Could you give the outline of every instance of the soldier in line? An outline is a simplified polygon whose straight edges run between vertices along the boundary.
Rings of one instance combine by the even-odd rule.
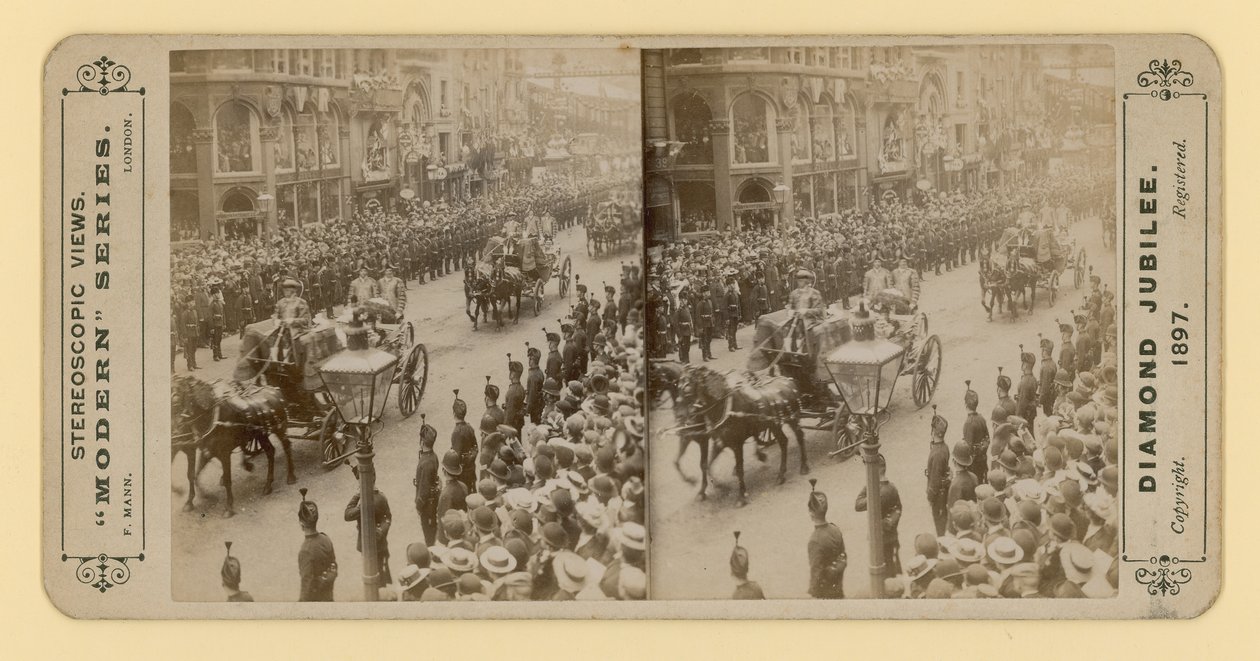
[[[963,439],[969,448],[972,459],[977,463],[973,472],[977,476],[987,474],[989,447],[990,449],[990,434],[987,422],[977,411],[979,403],[978,394],[970,388],[970,380],[966,380],[966,390],[964,397],[964,403],[967,413],[963,425]]]
[[[553,332],[549,332],[544,329],[545,337],[548,347],[548,352],[547,365],[544,373],[547,378],[559,380],[563,374],[563,368],[564,362],[559,349],[561,339],[559,335]]]
[[[468,493],[474,489],[475,478],[473,474],[475,470],[478,447],[475,430],[465,420],[467,412],[467,405],[458,395],[458,389],[456,389],[452,410],[455,422],[451,437],[451,452],[454,452],[461,470],[449,474],[457,478],[463,485]],[[446,461],[445,456],[442,463],[445,469]]]
[[[728,351],[733,352],[741,349],[737,343],[737,332],[741,316],[740,311],[741,307],[739,291],[736,281],[737,270],[731,269],[726,273],[727,283],[723,299],[725,308],[726,328]]]
[[[415,504],[420,520],[426,546],[435,544],[438,524],[437,515],[438,502],[441,491],[439,476],[439,461],[433,448],[437,438],[437,430],[424,421],[425,414],[421,413],[422,424],[419,436],[420,445],[414,485],[416,489]]]
[[[809,595],[817,599],[844,599],[843,580],[848,561],[843,536],[839,528],[827,520],[828,502],[826,494],[816,490],[816,479],[810,479],[811,491],[807,503],[807,507],[813,527],[807,547],[807,553],[810,570]]]
[[[519,438],[524,425],[526,397],[526,392],[521,383],[521,378],[523,374],[523,367],[520,362],[511,360],[509,355],[509,385],[506,393],[504,414],[505,424],[515,429]]]
[[[1059,368],[1052,356],[1054,346],[1052,341],[1047,338],[1040,338],[1041,362],[1039,373],[1039,400],[1043,414],[1047,416],[1051,415],[1057,394],[1055,385],[1055,381]]]
[[[736,584],[732,599],[739,600],[764,600],[765,596],[759,584],[748,579],[750,567],[750,559],[747,550],[739,544],[740,531],[734,531],[735,544],[730,557],[730,573]]]
[[[526,389],[525,413],[528,420],[535,424],[541,423],[544,404],[543,397],[543,386],[547,377],[540,367],[541,353],[536,347],[527,346],[527,360],[529,365]]]
[[[254,601],[253,597],[247,592],[240,590],[241,576],[241,565],[238,559],[232,556],[230,550],[233,542],[225,542],[226,554],[220,573],[222,586],[227,596],[227,601],[231,603],[250,602]]]
[[[1020,345],[1021,351],[1021,376],[1016,400],[1017,408],[1017,414],[1031,425],[1035,418],[1039,404],[1038,381],[1032,372],[1036,361],[1032,353],[1022,351],[1022,345]]]
[[[898,533],[899,524],[902,514],[902,505],[898,490],[889,480],[886,473],[886,461],[881,453],[877,458],[880,482],[880,501],[883,530],[884,556],[883,560],[886,572],[890,575],[900,574],[902,570],[899,555],[900,547]],[[855,501],[855,512],[866,512],[868,508],[868,492],[864,486]]]
[[[931,423],[931,438],[925,471],[927,499],[934,523],[937,536],[945,536],[948,519],[947,499],[950,479],[949,469],[950,453],[945,441],[945,434],[948,428],[948,422],[936,413],[933,405],[934,414]]]
[[[317,529],[319,516],[318,505],[306,498],[307,488],[300,488],[301,499],[298,514],[299,525],[305,536],[298,555],[300,586],[299,601],[333,601],[333,590],[338,571],[334,547],[329,537]]]
[[[689,305],[684,304],[679,306],[675,319],[674,328],[677,336],[679,361],[684,364],[689,364],[690,360],[689,358],[693,327],[690,309]]]
[[[376,538],[376,547],[378,566],[378,587],[383,587],[393,582],[389,566],[388,534],[392,523],[392,516],[388,500],[379,489],[374,489],[373,500],[373,532]],[[348,522],[352,521],[356,523],[356,550],[362,553],[363,524],[360,503],[361,494],[356,491],[346,506],[343,519]],[[357,466],[352,469],[356,479],[361,478]]]
[[[225,314],[225,306],[220,281],[216,278],[212,278],[210,286],[210,345],[213,360],[217,362],[224,359],[221,345],[223,333],[226,325]]]
[[[196,353],[200,337],[200,331],[195,302],[194,294],[188,294],[185,298],[184,309],[180,316],[181,324],[181,338],[186,364],[186,368],[190,371],[199,369],[196,360]]]
[[[698,346],[703,361],[713,360],[711,345],[715,326],[712,304],[708,296],[700,295],[696,305],[696,324],[695,329],[698,339]]]

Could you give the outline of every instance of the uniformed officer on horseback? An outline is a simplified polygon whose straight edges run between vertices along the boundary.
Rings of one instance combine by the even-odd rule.
[[[796,274],[796,287],[789,295],[788,308],[791,316],[788,322],[790,326],[787,330],[787,342],[792,352],[803,351],[806,338],[806,321],[818,321],[825,317],[825,310],[821,294],[813,286],[814,274],[807,269],[799,269]]]

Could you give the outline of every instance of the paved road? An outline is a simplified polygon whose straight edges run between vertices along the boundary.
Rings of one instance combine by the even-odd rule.
[[[809,482],[798,473],[799,459],[794,441],[790,446],[787,483],[777,486],[778,452],[770,448],[767,463],[760,463],[747,448],[745,466],[750,505],[737,509],[733,454],[726,452],[715,463],[707,502],[695,499],[698,486],[684,482],[675,470],[676,439],[656,439],[651,468],[653,479],[650,516],[654,558],[668,558],[668,562],[654,564],[652,592],[655,598],[728,599],[734,587],[727,568],[734,530],[742,531],[741,542],[751,554],[751,579],[758,581],[769,598],[806,598],[809,574],[805,547],[812,528],[806,509]],[[963,397],[967,378],[980,396],[980,411],[987,416],[994,406],[997,365],[1015,378],[1019,375],[1019,344],[1037,354],[1038,333],[1055,340],[1058,355],[1056,318],[1068,320],[1089,284],[1080,293],[1073,288],[1070,271],[1053,307],[1040,292],[1034,313],[1015,322],[1005,318],[988,322],[979,301],[977,265],[972,263],[937,276],[926,276],[919,304],[930,320],[930,332],[940,336],[944,357],[942,379],[933,401],[951,424],[946,440],[952,445],[960,437],[965,411]],[[900,526],[903,564],[911,558],[915,534],[934,531],[923,487],[932,407],[915,410],[908,379],[900,379],[894,394],[891,421],[881,429],[882,450],[887,460],[890,480],[900,489],[904,510]],[[850,598],[870,595],[867,514],[854,512],[854,501],[866,480],[861,457],[840,461],[827,455],[835,446],[827,433],[806,431],[806,445],[812,473],[830,499],[830,520],[843,531],[849,559],[844,588]],[[1072,228],[1095,271],[1110,288],[1115,289],[1115,254],[1103,249],[1098,219],[1085,219]],[[752,344],[752,327],[746,327],[737,335],[743,351],[728,354],[724,340],[714,340],[715,369],[741,368]],[[674,424],[672,411],[665,407],[650,414],[650,429],[661,430]],[[698,477],[698,451],[692,446],[682,460],[683,471]]]
[[[260,601],[296,601],[299,587],[296,557],[303,538],[295,518],[302,486],[321,509],[321,529],[332,538],[341,568],[334,598],[345,601],[362,599],[361,558],[355,550],[355,527],[343,520],[342,510],[359,487],[348,466],[327,473],[320,467],[318,442],[294,439],[294,460],[299,483],[284,484],[282,456],[278,450],[274,493],[267,497],[261,494],[266,458],[256,459],[252,474],[241,469],[239,452],[234,456],[233,479],[237,516],[223,519],[223,490],[218,485],[221,471],[217,463],[206,468],[200,476],[196,512],[181,512],[186,489],[184,455],[172,462],[172,553],[177,560],[172,579],[174,599],[189,601],[222,601],[223,597],[218,576],[226,540],[243,565],[243,588]],[[394,518],[390,535],[391,567],[396,576],[402,568],[406,544],[423,539],[414,507],[414,478],[421,413],[439,430],[438,455],[450,448],[452,389],[458,388],[469,407],[468,421],[475,426],[483,413],[482,392],[487,374],[504,390],[507,384],[507,351],[524,364],[527,342],[546,350],[542,326],[558,331],[556,320],[569,312],[569,302],[560,300],[556,280],[547,285],[545,307],[537,318],[526,304],[517,326],[507,325],[501,332],[483,324],[475,334],[465,313],[461,273],[454,273],[425,284],[409,283],[408,319],[416,325],[417,341],[425,344],[429,352],[430,374],[427,389],[416,414],[403,420],[391,391],[383,430],[374,436],[378,487],[388,497]],[[619,285],[622,260],[638,259],[638,249],[592,261],[585,252],[583,228],[578,227],[562,232],[558,240],[564,255],[572,256],[574,272],[603,300],[602,282]],[[201,349],[197,374],[206,379],[230,377],[233,359],[216,363]],[[224,341],[224,356],[236,357],[238,342],[235,336]],[[182,356],[176,359],[177,373],[184,373]]]

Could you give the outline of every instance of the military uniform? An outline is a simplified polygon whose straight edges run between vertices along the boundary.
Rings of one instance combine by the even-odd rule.
[[[197,370],[196,353],[200,338],[200,331],[197,313],[194,305],[189,302],[181,314],[181,339],[185,356],[187,370]]]
[[[475,430],[465,420],[458,420],[453,428],[451,438],[451,449],[459,455],[462,469],[458,479],[466,489],[466,493],[471,492],[475,489],[475,473],[478,448]],[[439,508],[439,517],[444,510]]]
[[[510,375],[511,380],[505,394],[505,407],[504,411],[506,424],[516,429],[519,438],[524,425],[525,415],[526,392],[520,381],[520,370],[513,370]]]
[[[678,360],[684,364],[689,364],[690,361],[689,356],[693,327],[690,310],[688,305],[681,305],[678,310],[675,320],[674,326],[678,341]]]
[[[218,361],[224,358],[222,352],[221,343],[225,325],[224,302],[217,296],[211,297],[210,310],[211,319],[210,322],[210,337],[213,360]]]
[[[885,476],[881,481],[880,488],[881,514],[883,525],[884,559],[885,569],[889,575],[897,575],[902,573],[899,552],[900,546],[898,532],[899,523],[902,513],[902,504],[898,490]],[[866,512],[868,508],[868,492],[864,486],[859,494],[855,503],[855,512]]]
[[[740,299],[737,287],[734,283],[730,283],[726,289],[724,297],[728,351],[735,351],[741,349],[737,344],[737,332],[740,319]]]
[[[714,322],[712,304],[707,296],[701,296],[697,302],[696,311],[696,331],[698,339],[698,346],[701,352],[703,360],[712,360],[711,344],[714,330]]]
[[[809,594],[816,599],[844,599],[843,582],[844,573],[847,566],[847,558],[843,536],[838,527],[829,522],[816,523],[807,546],[807,553],[810,570],[810,579]]]
[[[432,546],[436,540],[438,521],[438,504],[441,488],[438,471],[439,464],[437,456],[431,449],[422,449],[419,454],[415,480],[416,493],[415,500],[416,509],[420,519],[426,546]]]
[[[329,537],[323,533],[311,530],[306,533],[298,555],[300,582],[299,602],[333,602],[333,590],[337,572],[335,550]]]
[[[379,577],[377,585],[382,586],[392,583],[392,577],[389,567],[388,532],[392,524],[392,516],[388,500],[379,490],[375,490],[373,500],[373,524],[375,529]],[[344,511],[344,520],[348,522],[352,521],[356,522],[356,550],[362,553],[362,521],[360,503],[360,494],[356,493],[351,498]]]

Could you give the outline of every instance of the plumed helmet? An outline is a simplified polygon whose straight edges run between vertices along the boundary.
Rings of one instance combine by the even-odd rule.
[[[811,490],[807,502],[807,508],[810,513],[816,515],[826,515],[828,510],[828,500],[826,494],[816,489],[816,485],[817,479],[811,478],[810,483]]]
[[[739,540],[740,532],[735,530],[734,535],[735,544],[730,557],[730,570],[733,575],[739,578],[746,578],[748,574],[750,565],[749,555],[746,549],[739,545]]]

